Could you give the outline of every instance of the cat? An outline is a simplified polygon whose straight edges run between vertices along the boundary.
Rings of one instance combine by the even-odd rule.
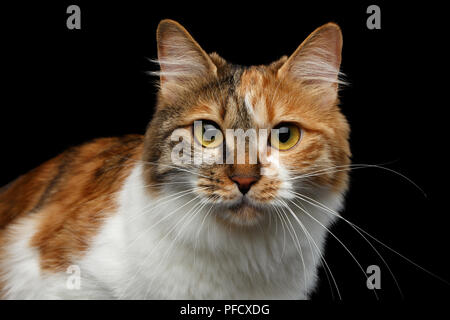
[[[323,210],[324,206],[335,212],[341,211],[349,183],[348,170],[337,170],[350,165],[349,126],[339,107],[338,91],[343,81],[340,73],[342,34],[338,25],[331,23],[323,25],[310,34],[290,57],[285,56],[269,65],[245,67],[228,63],[216,53],[207,54],[182,25],[172,20],[161,20],[157,29],[159,91],[155,113],[144,135],[130,135],[118,138],[101,138],[70,149],[22,176],[0,190],[0,296],[4,299],[308,299],[315,289],[328,228],[338,216]],[[257,145],[266,151],[254,162],[247,161],[252,148],[245,146],[243,162],[173,161],[173,149],[181,144],[189,150],[209,155],[237,157],[237,151],[226,134],[227,130],[271,130],[264,141]],[[173,139],[173,132],[182,129],[181,139]]]

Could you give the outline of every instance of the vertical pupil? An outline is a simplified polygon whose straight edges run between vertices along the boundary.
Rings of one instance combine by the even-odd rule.
[[[282,127],[280,128],[279,129],[279,140],[281,143],[285,143],[289,140],[290,136],[290,129],[287,127]]]

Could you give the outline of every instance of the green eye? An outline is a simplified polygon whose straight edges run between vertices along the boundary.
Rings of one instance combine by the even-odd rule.
[[[197,141],[204,147],[209,148],[213,148],[217,147],[222,144],[224,138],[222,132],[219,128],[218,125],[211,121],[203,120],[197,121],[194,124],[194,136]]]
[[[291,148],[297,144],[301,137],[301,131],[299,127],[293,124],[281,124],[276,127],[274,131],[272,131],[270,142],[272,146],[280,150],[287,150]]]

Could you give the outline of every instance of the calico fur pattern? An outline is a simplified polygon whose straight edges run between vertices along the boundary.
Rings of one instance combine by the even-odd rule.
[[[295,206],[295,192],[302,192],[336,211],[341,210],[348,185],[348,171],[331,170],[322,174],[314,174],[319,170],[350,164],[349,127],[338,106],[339,69],[342,41],[339,26],[329,23],[313,32],[294,53],[267,66],[244,67],[230,64],[215,53],[206,54],[182,26],[172,20],[163,20],[157,30],[160,88],[156,111],[144,135],[131,135],[119,138],[102,138],[70,149],[17,179],[0,190],[0,297],[8,299],[307,299],[315,287],[327,228],[336,219],[308,203]],[[298,145],[280,155],[280,163],[268,165],[275,175],[270,178],[260,174],[263,164],[227,164],[174,166],[170,159],[171,133],[178,128],[191,128],[193,121],[201,119],[213,121],[223,129],[272,128],[281,122],[296,123],[305,133]],[[235,205],[244,198],[230,177],[236,176],[255,177],[257,181],[246,196],[250,204]],[[69,289],[67,268],[77,266],[81,273],[80,289]],[[309,175],[309,179],[296,179],[301,175]]]

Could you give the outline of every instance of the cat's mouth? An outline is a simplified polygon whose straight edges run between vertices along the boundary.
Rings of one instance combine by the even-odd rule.
[[[229,206],[230,210],[233,210],[238,211],[244,208],[249,207],[255,207],[250,201],[248,197],[244,195],[235,203]]]
[[[246,196],[242,196],[238,201],[232,204],[227,206],[227,210],[224,212],[223,216],[227,221],[237,225],[244,226],[251,226],[255,225],[263,218],[264,214],[264,210],[256,205]]]

